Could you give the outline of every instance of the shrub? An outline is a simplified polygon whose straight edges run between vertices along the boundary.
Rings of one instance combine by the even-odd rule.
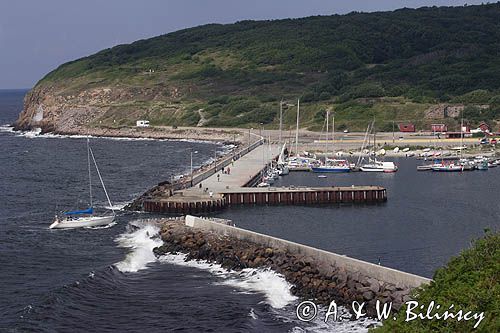
[[[500,332],[500,317],[498,312],[500,308],[500,234],[487,231],[485,237],[474,242],[472,247],[463,251],[459,256],[452,258],[446,266],[437,270],[432,283],[414,291],[414,299],[421,304],[429,305],[431,301],[441,305],[441,309],[447,310],[453,303],[455,312],[461,309],[477,313],[484,312],[484,318],[477,328],[473,328],[475,321],[458,321],[453,319],[443,320],[416,320],[405,322],[406,305],[402,308],[396,320],[389,319],[384,322],[382,327],[376,328],[371,332],[406,332],[410,333],[439,332]]]

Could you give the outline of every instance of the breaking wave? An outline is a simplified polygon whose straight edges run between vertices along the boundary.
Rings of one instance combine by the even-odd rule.
[[[156,258],[152,250],[156,247],[162,245],[162,240],[158,237],[159,227],[152,225],[144,225],[144,226],[132,232],[122,234],[115,239],[119,247],[128,248],[130,250],[125,259],[115,264],[115,267],[122,272],[136,272],[145,269],[149,263],[155,262]]]
[[[248,268],[237,272],[224,269],[219,265],[200,260],[185,261],[187,255],[183,254],[168,254],[160,257],[160,261],[172,264],[198,268],[210,271],[214,275],[221,278],[219,284],[232,286],[237,288],[242,291],[257,292],[264,294],[266,298],[266,302],[274,308],[278,309],[283,308],[298,299],[290,293],[290,289],[291,285],[285,280],[283,276],[269,269],[260,269]]]

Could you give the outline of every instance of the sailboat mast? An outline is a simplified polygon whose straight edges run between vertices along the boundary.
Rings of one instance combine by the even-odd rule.
[[[332,120],[332,153],[334,153],[335,135],[335,118],[333,113]]]
[[[88,168],[89,186],[90,203],[90,207],[94,206],[93,205],[92,188],[91,172],[90,157],[90,153],[89,138],[87,138],[87,150],[88,164]]]
[[[325,149],[325,164],[327,160],[328,150],[328,143],[329,135],[328,137],[329,131],[329,111],[327,108],[326,115],[326,132]]]
[[[283,104],[283,100],[281,100],[280,103],[280,115],[279,132],[279,142],[280,146],[282,142],[282,135],[283,117],[283,107],[282,109]]]
[[[464,145],[463,142],[463,116],[462,114],[461,123],[461,140],[460,155],[461,160],[463,156],[462,154]]]
[[[114,210],[105,186],[103,181],[97,164],[94,156],[93,152],[89,146],[89,148],[90,154],[94,163],[99,178],[105,194],[109,205],[114,214]]]
[[[296,128],[295,147],[297,157],[299,155],[298,150],[298,146],[299,128],[299,122],[300,104],[300,99],[298,99],[297,106],[297,111]]]

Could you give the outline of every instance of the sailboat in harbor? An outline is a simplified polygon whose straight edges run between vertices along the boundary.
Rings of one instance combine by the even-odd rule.
[[[311,163],[317,161],[313,158],[300,156],[298,151],[299,147],[298,140],[299,142],[299,132],[300,110],[300,100],[297,101],[297,114],[296,123],[295,146],[295,156],[288,158],[288,171],[309,171]]]
[[[361,165],[360,170],[366,172],[377,172],[392,173],[397,171],[398,169],[397,165],[391,161],[385,162],[387,161],[381,161],[377,159],[377,154],[374,152],[373,156],[369,155],[369,163]],[[373,131],[374,143],[373,147],[376,149],[376,133],[374,129],[374,120],[371,126],[371,130]],[[384,154],[385,154],[385,150],[382,150]]]
[[[56,215],[54,221],[49,228],[52,229],[68,229],[84,227],[90,227],[107,225],[113,222],[115,218],[115,213],[98,167],[92,150],[89,143],[89,139],[87,137],[87,154],[89,185],[89,192],[90,200],[88,209],[64,212],[60,215]],[[112,215],[107,215],[99,216],[94,214],[92,186],[91,169],[91,158],[95,167],[101,184],[107,199],[109,206],[112,211]]]
[[[460,160],[457,162],[452,162],[446,163],[443,158],[440,163],[435,163],[435,164],[431,166],[431,170],[435,172],[460,172],[464,171],[464,164],[460,162],[462,159],[462,149],[460,149]],[[461,125],[461,147],[463,147],[463,118],[462,116]]]
[[[330,159],[329,160],[328,155],[329,149],[328,151],[329,129],[329,109],[326,112],[326,125],[325,156],[325,160],[324,164],[320,165],[313,165],[311,168],[312,171],[316,173],[339,173],[350,172],[351,170],[348,160]],[[335,119],[333,116],[332,123],[333,123],[332,130],[332,141],[334,141],[334,133]]]

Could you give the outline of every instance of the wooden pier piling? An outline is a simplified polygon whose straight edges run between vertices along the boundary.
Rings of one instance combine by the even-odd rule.
[[[317,188],[305,187],[255,188],[248,188],[228,189],[220,192],[217,197],[211,197],[201,194],[197,197],[176,196],[168,198],[150,199],[144,201],[143,209],[149,212],[175,214],[198,214],[219,211],[229,206],[248,205],[317,205],[351,203],[379,203],[387,201],[387,192],[385,188],[378,186],[357,186],[353,187],[321,187]]]

